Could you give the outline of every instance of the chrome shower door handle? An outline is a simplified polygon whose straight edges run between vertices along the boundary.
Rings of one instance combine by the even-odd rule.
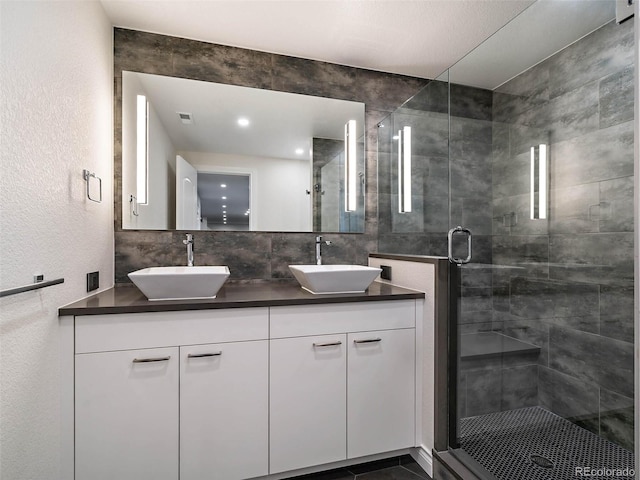
[[[472,256],[472,234],[470,230],[460,226],[451,229],[448,233],[448,258],[450,262],[456,264],[460,265],[470,263]],[[453,257],[453,237],[457,234],[466,234],[467,238],[467,257],[463,259]]]

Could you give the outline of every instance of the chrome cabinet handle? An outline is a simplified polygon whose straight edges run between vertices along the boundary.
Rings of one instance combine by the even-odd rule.
[[[157,362],[166,361],[170,360],[171,356],[166,356],[166,357],[146,358],[137,358],[133,359],[133,363],[144,363]]]
[[[370,339],[366,339],[358,340],[354,340],[354,344],[358,344],[375,343],[380,342],[383,340],[380,338],[374,338]]]
[[[205,353],[199,354],[188,354],[187,357],[190,358],[203,358],[208,357],[221,356],[222,355],[222,351],[218,351],[218,352]]]
[[[448,258],[451,263],[454,263],[459,265],[469,263],[472,257],[472,234],[470,230],[460,226],[451,229],[448,233]],[[463,259],[453,257],[453,236],[458,233],[463,233],[467,234],[467,257]]]
[[[340,341],[335,341],[337,342],[319,343],[313,343],[313,347],[322,347],[337,346],[342,344],[342,342]]]

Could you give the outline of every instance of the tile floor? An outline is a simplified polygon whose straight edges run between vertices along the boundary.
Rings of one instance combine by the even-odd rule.
[[[415,462],[411,456],[405,454],[405,456],[371,462],[313,474],[295,477],[286,480],[378,480],[431,480],[427,473]]]

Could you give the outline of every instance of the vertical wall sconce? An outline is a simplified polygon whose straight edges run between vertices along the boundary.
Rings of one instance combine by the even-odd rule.
[[[137,128],[136,137],[137,141],[136,172],[136,184],[137,188],[136,201],[140,204],[147,204],[148,168],[148,103],[145,95],[137,95]]]
[[[399,209],[399,213],[408,213],[412,211],[411,173],[411,127],[405,125],[398,133],[398,181]]]
[[[357,125],[355,120],[349,120],[345,125],[345,212],[351,212],[356,211],[357,207],[357,155],[356,151],[357,131],[356,129]]]
[[[546,144],[539,144],[541,145],[531,147],[530,152],[531,160],[530,209],[530,219],[547,219],[548,180],[548,149]]]

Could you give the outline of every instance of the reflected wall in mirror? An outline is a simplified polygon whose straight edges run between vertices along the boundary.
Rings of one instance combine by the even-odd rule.
[[[122,106],[122,137],[123,167],[122,171],[123,229],[144,229],[161,230],[184,229],[214,230],[358,232],[364,232],[364,103],[155,75],[123,71]],[[357,207],[355,211],[345,211],[344,194],[345,123],[355,119],[357,126]],[[324,175],[319,174],[323,167],[328,167]]]

